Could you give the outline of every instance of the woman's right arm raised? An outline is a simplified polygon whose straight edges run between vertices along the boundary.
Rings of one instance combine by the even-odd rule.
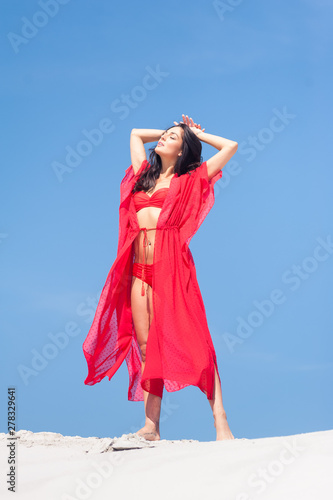
[[[132,129],[130,139],[130,143],[131,161],[135,175],[141,167],[143,161],[147,159],[146,156],[146,152],[144,146],[145,143],[157,141],[161,136],[165,130],[149,129]]]

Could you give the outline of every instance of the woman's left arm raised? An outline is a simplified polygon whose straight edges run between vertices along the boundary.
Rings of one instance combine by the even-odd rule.
[[[214,147],[220,151],[206,161],[207,166],[208,178],[211,179],[215,175],[223,168],[236,152],[238,147],[238,142],[234,141],[218,136],[210,134],[204,132],[205,129],[201,130],[201,126],[193,122],[192,118],[190,118],[186,115],[182,115],[183,119],[183,123],[186,123],[202,142],[204,142]]]

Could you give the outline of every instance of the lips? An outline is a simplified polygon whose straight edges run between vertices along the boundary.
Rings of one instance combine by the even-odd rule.
[[[165,145],[161,142],[158,142],[157,146],[163,146]]]

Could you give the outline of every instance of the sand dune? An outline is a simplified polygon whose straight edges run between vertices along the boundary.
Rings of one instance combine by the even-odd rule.
[[[191,500],[211,498],[222,500],[250,500],[254,499],[275,500],[331,500],[333,496],[333,430],[286,436],[256,439],[236,439],[232,441],[222,441],[200,442],[196,440],[185,440],[150,442],[131,434],[110,438],[67,436],[51,432],[33,432],[21,430],[11,437],[7,434],[0,434],[1,452],[1,498],[10,498],[30,500],[116,499],[127,500],[174,499]],[[16,494],[7,490],[10,468],[7,460],[11,449],[16,461],[15,466]]]

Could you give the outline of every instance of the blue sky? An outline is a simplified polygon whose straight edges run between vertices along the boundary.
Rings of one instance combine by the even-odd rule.
[[[94,386],[84,386],[87,370],[82,348],[97,300],[116,255],[118,232],[119,185],[130,162],[129,137],[132,128],[167,128],[184,113],[191,116],[209,132],[238,142],[240,147],[215,186],[215,205],[190,243],[220,371],[224,404],[234,437],[257,438],[332,429],[333,263],[331,118],[332,114],[332,3],[316,0],[243,2],[222,12],[221,2],[183,1],[155,2],[59,1],[55,2],[5,0],[1,6],[2,169],[1,182],[2,215],[0,228],[2,331],[1,393],[4,408],[8,386],[16,386],[18,429],[58,432],[65,435],[112,437],[140,429],[144,419],[143,403],[127,401],[128,374],[125,362],[110,381],[106,378]],[[204,394],[195,386],[173,393],[164,392],[161,417],[161,438],[215,440],[212,412]],[[31,369],[37,355],[39,365],[34,375],[22,376],[22,369]],[[217,151],[204,144],[203,156],[206,160]],[[64,332],[62,348],[54,346],[58,332]],[[8,428],[2,419],[1,433]],[[50,359],[40,358],[45,351]]]

